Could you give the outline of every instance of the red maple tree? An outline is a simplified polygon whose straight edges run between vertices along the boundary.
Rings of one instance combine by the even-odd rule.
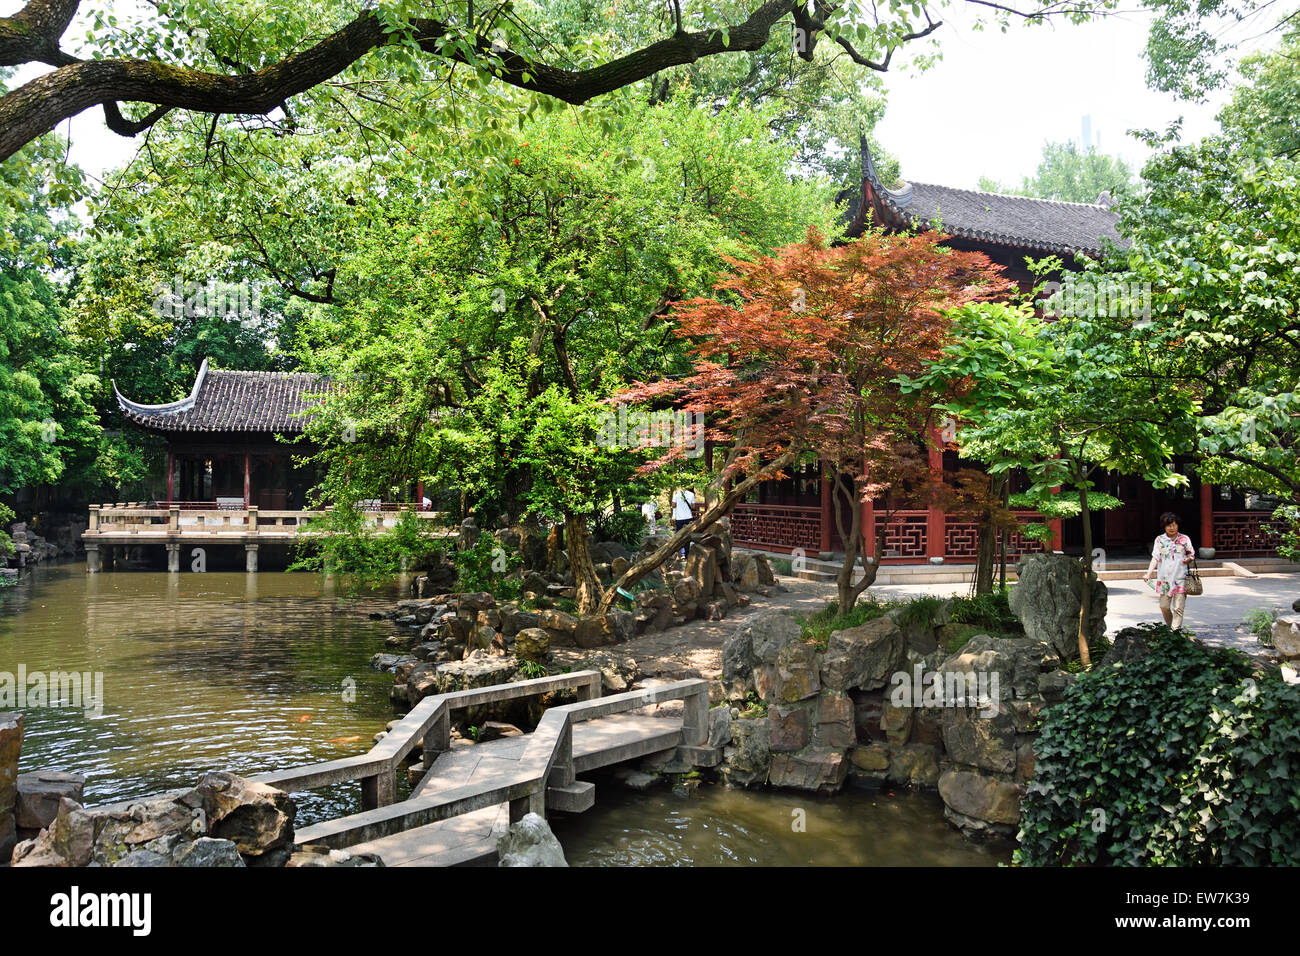
[[[783,477],[783,469],[804,457],[819,460],[837,498],[833,511],[846,554],[837,579],[840,609],[847,610],[875,579],[884,539],[876,534],[874,553],[855,580],[857,558],[866,550],[861,504],[882,497],[885,512],[937,502],[949,503],[980,482],[945,483],[930,471],[927,443],[934,430],[932,404],[944,396],[922,393],[902,394],[895,381],[899,375],[919,376],[928,360],[937,357],[950,330],[945,311],[968,302],[1004,297],[1015,287],[985,255],[944,247],[945,235],[869,233],[854,241],[833,246],[812,229],[805,240],[753,261],[727,259],[733,273],[718,283],[716,296],[675,303],[671,314],[678,335],[689,339],[694,371],[686,377],[634,385],[616,398],[629,403],[671,401],[679,410],[706,415],[706,439],[729,449],[712,485],[726,491],[695,523],[679,531],[661,551],[666,560],[694,528],[708,526],[760,481]],[[658,565],[640,561],[619,584],[629,583]],[[683,453],[675,447],[645,467],[664,468]]]

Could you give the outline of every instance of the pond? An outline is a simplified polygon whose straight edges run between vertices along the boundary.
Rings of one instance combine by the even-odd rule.
[[[56,769],[85,774],[88,805],[190,787],[208,769],[253,774],[363,753],[394,714],[387,699],[392,676],[369,668],[369,659],[393,632],[392,623],[366,617],[401,597],[398,588],[344,596],[311,574],[109,572],[88,576],[83,564],[45,565],[0,594],[0,673],[88,672],[102,676],[102,701],[83,700],[80,707],[25,707],[25,739],[19,770]],[[971,845],[945,822],[937,795],[847,790],[831,798],[784,791],[744,791],[704,785],[685,798],[665,787],[645,793],[630,792],[606,775],[597,778],[597,805],[579,816],[556,815],[554,827],[573,866],[835,865],[994,865],[1009,859],[1010,847]],[[356,784],[297,796],[300,825],[360,809]]]

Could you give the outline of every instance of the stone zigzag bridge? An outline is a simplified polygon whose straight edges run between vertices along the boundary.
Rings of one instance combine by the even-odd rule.
[[[378,854],[388,866],[442,866],[472,863],[494,858],[496,838],[512,823],[531,811],[545,817],[548,810],[582,812],[594,805],[595,784],[577,780],[577,774],[655,754],[669,754],[683,766],[717,766],[722,749],[709,746],[709,682],[693,678],[602,697],[598,671],[579,672],[432,696],[421,701],[366,754],[256,776],[251,779],[291,793],[360,780],[363,811],[298,829],[294,843]],[[451,743],[451,714],[457,710],[564,691],[576,690],[578,702],[546,708],[534,732],[477,743]],[[406,800],[395,801],[397,772],[416,748],[422,748],[425,773]],[[653,705],[681,699],[682,715],[654,716],[647,712]]]

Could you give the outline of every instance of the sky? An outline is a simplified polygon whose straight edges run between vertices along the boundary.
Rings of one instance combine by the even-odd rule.
[[[1215,117],[1227,96],[1221,92],[1205,104],[1183,103],[1147,88],[1142,55],[1148,23],[1142,14],[1127,14],[1076,26],[1065,23],[1031,27],[1014,25],[1005,33],[995,29],[972,31],[970,11],[957,6],[944,12],[945,25],[937,32],[944,58],[925,73],[897,66],[883,76],[889,94],[885,118],[875,131],[880,144],[900,159],[904,179],[974,189],[981,174],[1012,186],[1036,169],[1045,140],[1080,140],[1084,116],[1089,117],[1094,144],[1139,168],[1148,151],[1127,133],[1133,128],[1164,128],[1180,115],[1184,117],[1184,140],[1194,140],[1217,131]],[[115,135],[104,126],[101,108],[94,108],[60,125],[59,131],[72,139],[71,158],[93,176],[127,162],[140,142]],[[0,0],[0,16],[21,6],[16,0]],[[20,82],[41,71],[29,68],[19,72]]]

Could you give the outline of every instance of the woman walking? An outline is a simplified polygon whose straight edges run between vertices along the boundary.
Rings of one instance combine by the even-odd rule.
[[[1178,531],[1179,516],[1171,512],[1166,512],[1159,518],[1166,531],[1155,539],[1151,561],[1142,580],[1149,581],[1155,572],[1155,589],[1159,598],[1160,608],[1166,624],[1177,632],[1182,626],[1186,597],[1185,584],[1189,562],[1194,559],[1195,552],[1190,539]]]

